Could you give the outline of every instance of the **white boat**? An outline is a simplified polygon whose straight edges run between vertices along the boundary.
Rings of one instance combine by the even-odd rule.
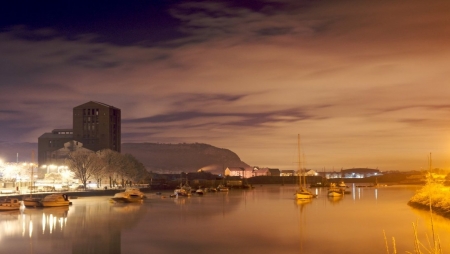
[[[190,186],[186,184],[184,185],[180,184],[180,187],[174,190],[174,195],[177,196],[191,196],[191,188]]]
[[[219,185],[217,188],[218,191],[221,192],[228,192],[229,190],[229,188],[223,185]]]
[[[65,194],[52,194],[45,196],[41,201],[42,207],[54,207],[67,206],[71,205],[71,202],[69,200],[67,195]]]
[[[194,192],[198,195],[203,195],[204,194],[204,190],[200,188],[198,189]]]
[[[345,183],[344,181],[340,181],[337,186],[337,187],[344,188],[348,188],[348,187]]]
[[[340,197],[344,195],[344,190],[336,185],[335,183],[331,183],[329,188],[328,191],[327,196],[330,197]]]
[[[21,201],[20,201],[16,198],[6,198],[0,202],[0,211],[4,211],[19,210],[23,205]]]
[[[118,202],[123,202],[128,203],[133,202],[137,202],[141,201],[145,198],[146,198],[145,194],[142,192],[137,188],[127,188],[125,191],[117,193],[113,196],[112,200]]]
[[[296,191],[295,195],[296,199],[311,199],[315,197],[316,195],[312,193],[309,189],[306,188],[306,177],[304,173],[303,174],[303,169],[301,165],[300,145],[300,136],[298,133],[298,169],[299,183],[299,187]],[[303,182],[302,179],[302,174],[303,176]]]

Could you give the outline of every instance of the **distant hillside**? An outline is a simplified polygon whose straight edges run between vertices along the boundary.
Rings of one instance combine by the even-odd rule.
[[[227,149],[218,148],[210,145],[197,143],[191,144],[181,143],[183,144],[170,144],[148,143],[122,143],[122,153],[127,153],[131,154],[144,164],[149,171],[169,173],[170,172],[192,172],[201,169],[215,173],[222,173],[224,167],[246,167],[250,166],[244,162],[233,152]]]
[[[191,144],[169,144],[147,143],[122,143],[122,154],[128,153],[136,157],[139,161],[143,163],[147,170],[160,173],[161,172],[167,173],[172,172],[192,172],[201,169],[215,173],[223,173],[223,167],[246,167],[250,166],[241,161],[239,157],[233,152],[227,149],[219,148],[206,144],[201,144],[197,143]],[[32,151],[34,151],[34,161],[37,162],[37,143],[13,143],[0,141],[0,159],[6,162],[15,162],[19,153],[18,162],[27,162],[32,161]]]

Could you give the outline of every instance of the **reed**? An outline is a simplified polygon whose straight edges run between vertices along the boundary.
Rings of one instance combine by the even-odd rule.
[[[430,240],[427,233],[427,244],[424,244],[419,240],[417,227],[417,223],[412,223],[413,225],[413,229],[414,237],[413,242],[414,248],[413,252],[406,251],[408,252],[405,253],[418,254],[443,254],[439,238],[434,239],[434,234],[435,236],[434,232],[432,232],[433,236],[433,239]],[[392,254],[397,254],[397,250],[396,246],[395,237],[392,237]],[[386,254],[391,254],[389,250],[389,245],[385,232],[383,231],[386,249]]]
[[[408,252],[406,253],[423,254],[443,254],[439,236],[436,235],[433,218],[433,211],[436,207],[441,214],[450,211],[450,203],[449,188],[439,183],[430,181],[413,196],[409,202],[411,204],[419,205],[423,207],[428,207],[430,217],[431,231],[431,240],[428,234],[426,234],[427,244],[423,244],[419,239],[418,234],[418,222],[412,223],[414,236],[413,242],[414,246],[413,252]],[[389,247],[385,232],[383,231],[387,254],[390,254]],[[397,253],[395,242],[395,238],[393,237],[392,249],[394,254]]]

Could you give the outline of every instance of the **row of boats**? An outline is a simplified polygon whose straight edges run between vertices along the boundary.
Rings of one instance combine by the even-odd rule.
[[[173,196],[171,197],[186,196],[191,196],[192,194],[193,193],[198,195],[202,195],[206,192],[228,192],[229,190],[229,188],[223,185],[220,185],[216,188],[203,188],[193,189],[188,185],[184,184],[186,185],[180,185],[180,187],[174,190],[174,194],[170,196]]]
[[[24,200],[20,200],[17,198],[5,198],[4,200],[0,200],[0,211],[5,210],[18,210],[25,207],[53,207],[68,206],[72,204],[67,194],[61,193],[54,193],[46,196],[42,198],[30,196],[22,199]],[[113,202],[128,203],[136,202],[140,202],[147,197],[139,188],[127,188],[125,191],[116,193],[110,200]],[[228,187],[220,185],[216,188],[205,188],[207,189],[198,188],[197,190],[193,190],[187,185],[181,185],[180,187],[174,190],[174,196],[190,196],[192,192],[202,196],[204,192],[225,192],[229,191]]]
[[[331,183],[328,189],[327,194],[328,197],[340,197],[351,192],[347,190],[348,186],[343,182],[341,182],[337,184],[335,183]],[[310,199],[316,197],[317,195],[313,193],[305,187],[304,186],[300,186],[298,190],[296,191],[295,196],[296,194],[296,199]]]
[[[63,193],[56,193],[50,194],[42,198],[38,197],[27,197],[20,200],[18,198],[14,198],[8,197],[0,201],[0,211],[7,211],[18,210],[22,208],[28,207],[32,208],[41,207],[61,207],[68,206],[72,205],[68,195]],[[129,188],[124,191],[117,193],[111,198],[112,201],[125,203],[142,201],[147,196],[137,188]]]
[[[298,172],[300,172],[299,177],[299,187],[294,195],[295,195],[296,199],[299,200],[306,200],[311,199],[316,197],[317,195],[313,193],[308,189],[306,187],[306,177],[304,171],[304,169],[301,164],[301,154],[300,149],[301,151],[300,140],[300,136],[298,133]],[[349,187],[342,181],[341,182],[337,184],[335,183],[331,183],[328,189],[327,196],[330,197],[340,197],[346,194],[351,193],[345,189]]]
[[[0,201],[0,211],[5,211],[18,210],[25,207],[51,207],[68,206],[72,204],[69,200],[68,196],[65,194],[58,194],[54,193],[56,194],[51,194],[46,196],[42,198],[33,197],[25,198],[22,201],[17,198],[6,198]]]

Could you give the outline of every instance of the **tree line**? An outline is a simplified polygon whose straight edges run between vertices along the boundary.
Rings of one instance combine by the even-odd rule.
[[[112,188],[119,186],[125,186],[140,183],[149,175],[143,164],[130,154],[121,154],[115,151],[108,149],[101,150],[97,152],[85,149],[86,150],[77,150],[70,153],[66,159],[66,165],[82,183],[85,189],[89,180],[95,180],[97,183],[97,187],[101,187],[102,180],[108,179],[109,187]]]

